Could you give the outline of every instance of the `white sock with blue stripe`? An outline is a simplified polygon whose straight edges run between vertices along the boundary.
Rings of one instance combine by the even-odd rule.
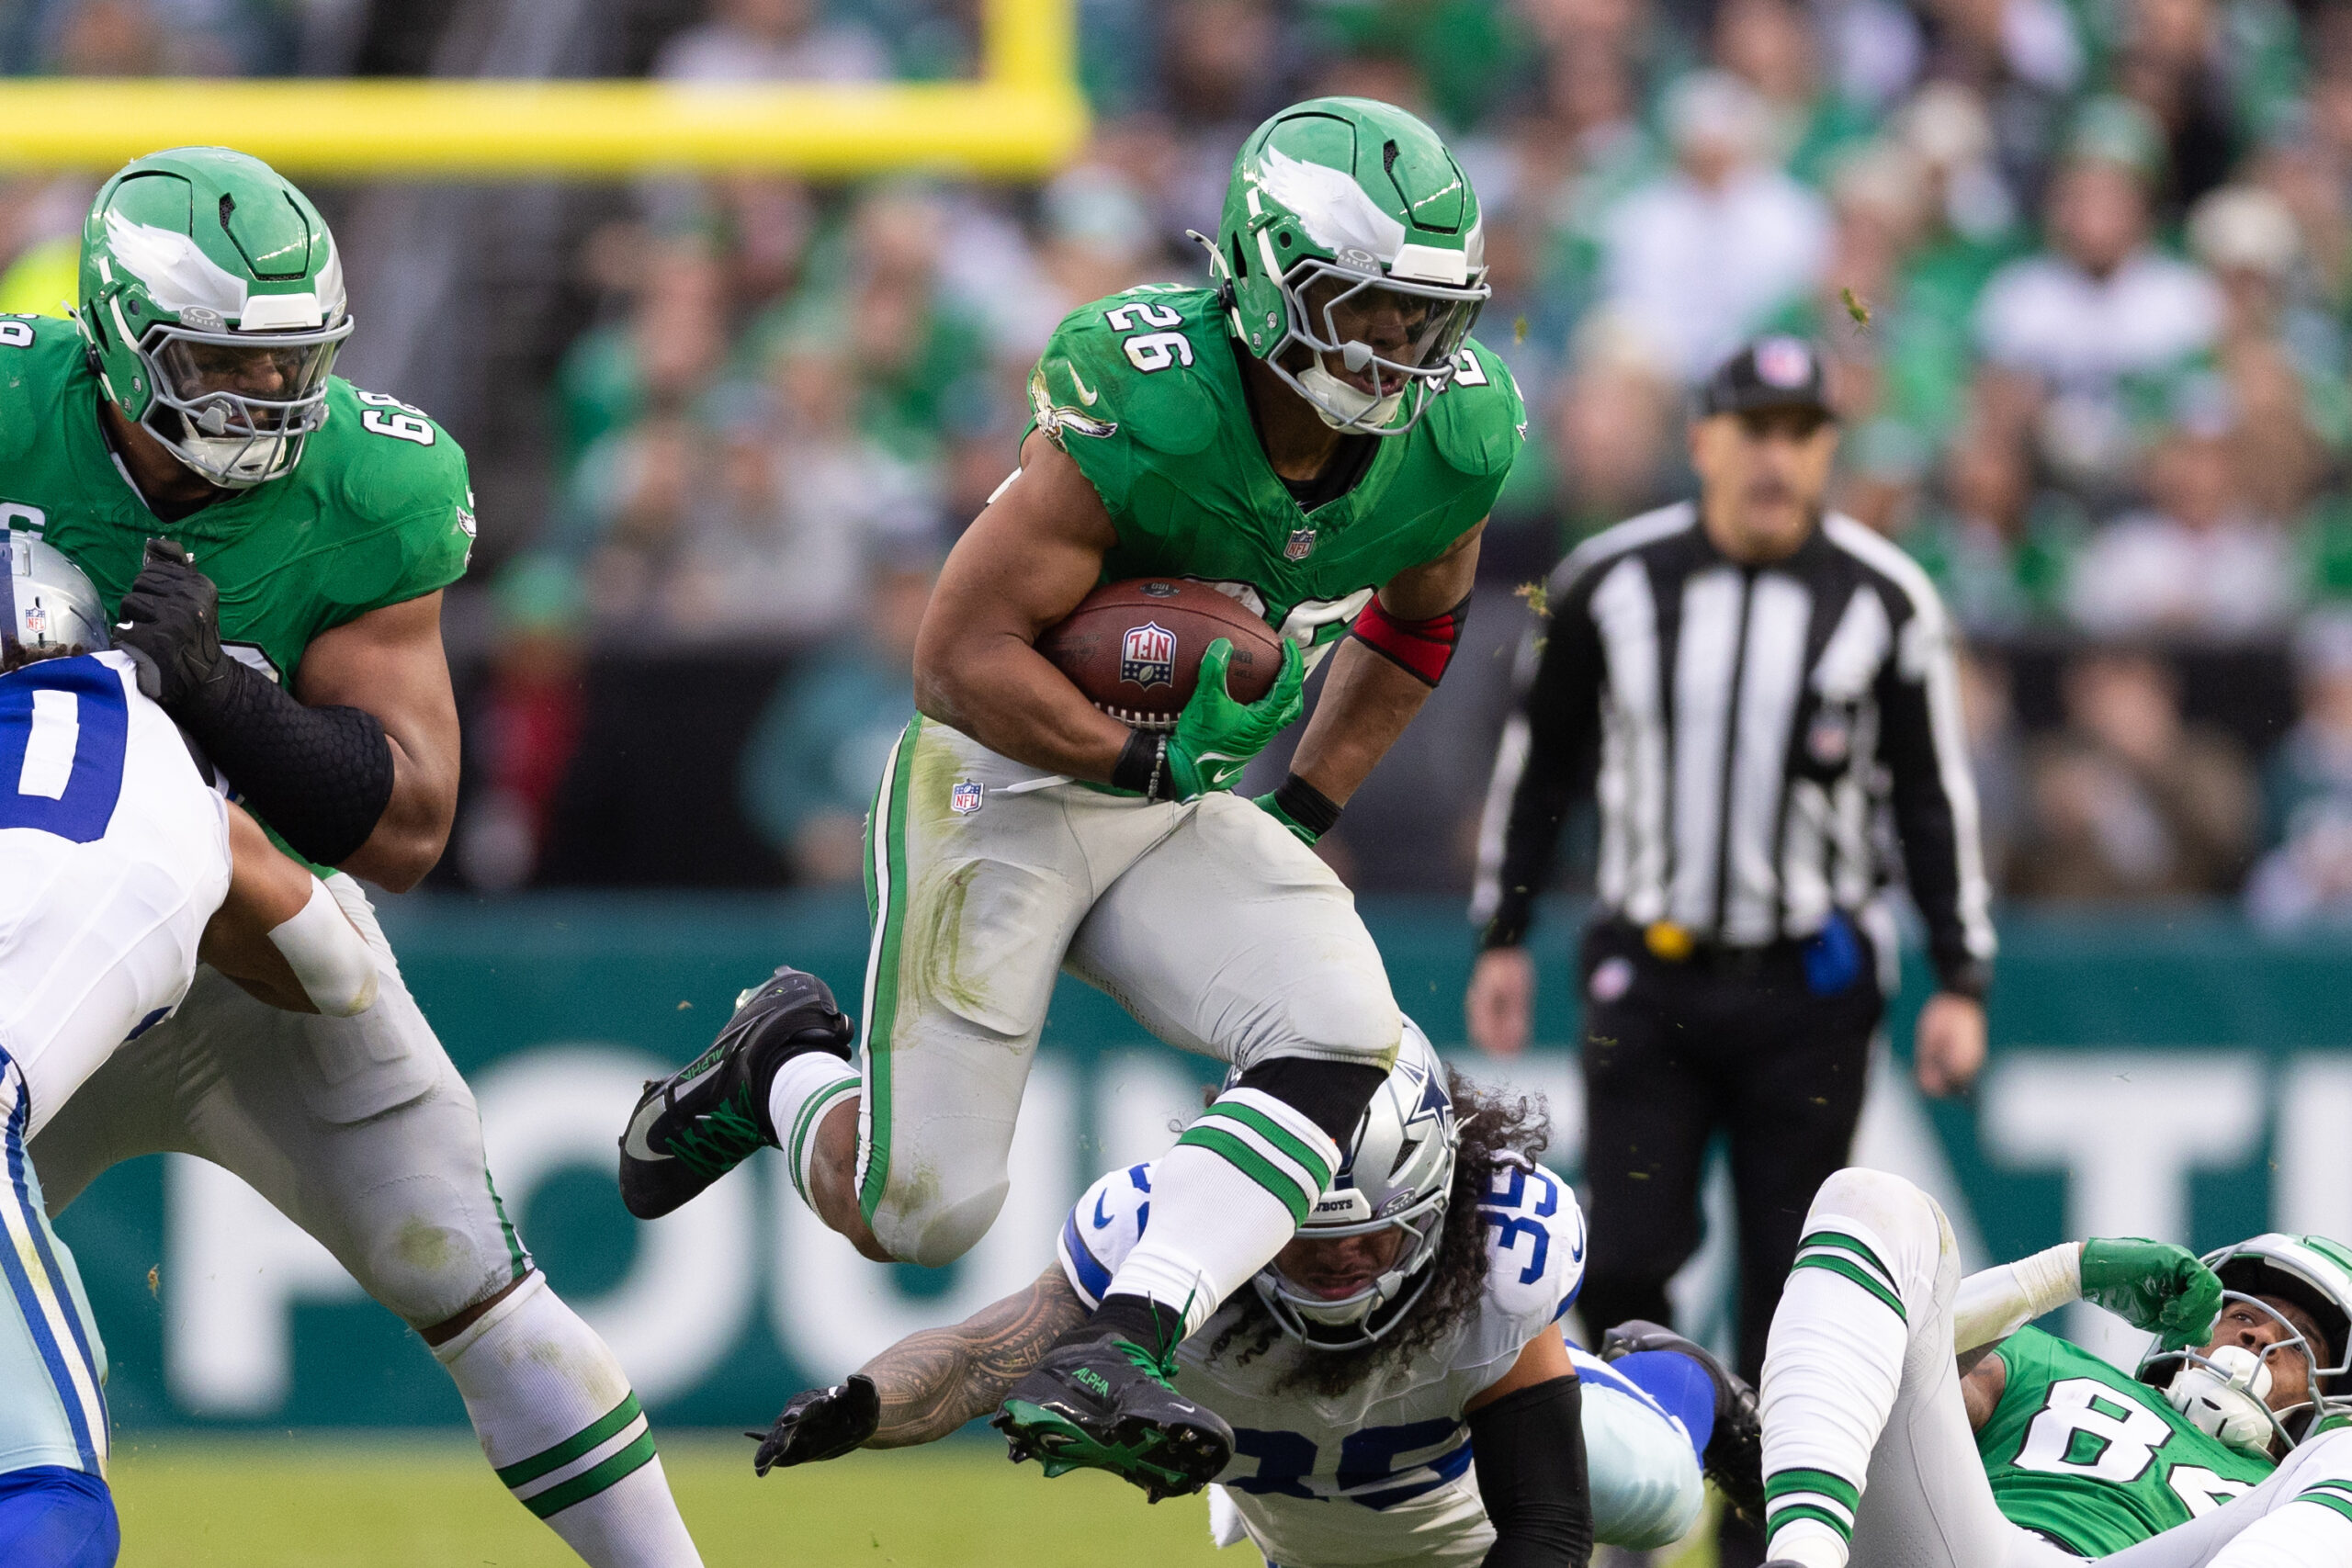
[[[668,1490],[648,1423],[623,1370],[601,1338],[534,1272],[510,1294],[451,1340],[432,1348],[458,1388],[486,1455],[511,1493],[594,1568],[699,1568],[700,1559]]]
[[[1269,1094],[1244,1087],[1227,1089],[1155,1166],[1151,1224],[1116,1271],[1105,1294],[1141,1296],[1183,1314],[1188,1336],[1287,1244],[1336,1171],[1340,1157],[1335,1142],[1306,1115]]]

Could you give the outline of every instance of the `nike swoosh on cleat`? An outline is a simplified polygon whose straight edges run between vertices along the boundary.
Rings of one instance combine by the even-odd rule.
[[[658,1120],[662,1106],[657,1101],[649,1103],[630,1121],[624,1145],[624,1152],[631,1158],[646,1162],[667,1160],[673,1156],[652,1150],[646,1141],[646,1134],[653,1122]]]

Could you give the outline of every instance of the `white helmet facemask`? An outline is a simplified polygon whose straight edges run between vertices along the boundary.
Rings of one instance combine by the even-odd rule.
[[[2277,1340],[2258,1349],[2233,1344],[2171,1351],[2152,1348],[2140,1362],[2141,1380],[2163,1387],[2170,1403],[2199,1427],[2233,1447],[2253,1454],[2284,1453],[2310,1437],[2321,1424],[2352,1418],[2352,1393],[2345,1383],[2352,1370],[2352,1351],[2339,1342],[2352,1337],[2352,1258],[2341,1245],[2324,1237],[2267,1233],[2205,1255],[2201,1260],[2222,1280],[2224,1310],[2239,1306],[2277,1326]],[[2269,1400],[2286,1358],[2301,1359],[2309,1391],[2303,1400],[2275,1410]],[[2289,1301],[2311,1316],[2325,1349],[2271,1302]]]
[[[1460,1136],[1442,1065],[1421,1031],[1408,1020],[1396,1065],[1375,1093],[1345,1151],[1340,1171],[1296,1234],[1306,1241],[1337,1240],[1396,1229],[1404,1235],[1396,1256],[1382,1273],[1348,1296],[1328,1299],[1290,1280],[1272,1262],[1252,1278],[1254,1288],[1283,1331],[1314,1351],[1347,1351],[1377,1342],[1403,1320],[1432,1282],[1434,1262],[1442,1240]]]
[[[218,487],[248,489],[292,469],[308,435],[324,425],[329,378],[337,352],[354,326],[348,315],[315,330],[261,333],[195,330],[180,324],[157,323],[139,343],[152,378],[155,401],[142,423],[180,459]]]
[[[1449,384],[1458,367],[1455,355],[1490,290],[1482,280],[1448,286],[1386,276],[1368,254],[1355,268],[1313,258],[1294,265],[1281,283],[1289,319],[1287,333],[1265,362],[1314,407],[1326,424],[1350,434],[1398,434],[1418,422],[1431,398]],[[1358,335],[1369,321],[1385,320],[1402,334],[1398,345],[1385,355]],[[1311,351],[1308,367],[1294,372],[1285,363],[1285,351],[1295,344]],[[1328,368],[1324,356],[1337,355],[1346,372],[1371,383],[1367,389]],[[1412,397],[1411,418],[1395,423],[1408,395]]]

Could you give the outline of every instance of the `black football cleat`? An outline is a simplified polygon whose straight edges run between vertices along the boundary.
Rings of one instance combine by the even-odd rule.
[[[739,996],[734,1012],[709,1048],[668,1078],[648,1081],[620,1142],[618,1185],[628,1210],[640,1219],[657,1219],[681,1207],[762,1146],[777,1146],[764,1101],[778,1066],[791,1056],[815,1049],[848,1059],[855,1031],[821,979],[781,965],[768,980]]]
[[[1607,1363],[1634,1353],[1657,1351],[1679,1353],[1695,1360],[1707,1371],[1715,1392],[1714,1426],[1703,1456],[1703,1472],[1717,1486],[1733,1510],[1760,1529],[1766,1516],[1761,1461],[1761,1426],[1757,1393],[1708,1349],[1658,1324],[1635,1318],[1617,1325],[1604,1332],[1599,1355]]]
[[[1102,1469],[1145,1490],[1149,1502],[1197,1493],[1225,1468],[1233,1453],[1233,1430],[1217,1414],[1183,1397],[1174,1387],[1174,1347],[1160,1356],[1118,1335],[1066,1345],[1052,1351],[1012,1389],[990,1424],[1006,1435],[1012,1461],[1036,1458],[1049,1478],[1080,1468]]]

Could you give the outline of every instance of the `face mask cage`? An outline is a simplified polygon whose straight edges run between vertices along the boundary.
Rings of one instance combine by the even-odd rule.
[[[262,333],[201,331],[166,322],[152,326],[137,346],[155,392],[143,423],[175,456],[217,486],[245,489],[291,470],[308,434],[323,425],[329,375],[340,346],[355,325],[348,316],[333,326],[311,331]]]
[[[1442,1237],[1451,1181],[1450,1165],[1447,1183],[1402,1212],[1387,1218],[1340,1225],[1302,1227],[1300,1236],[1314,1240],[1338,1239],[1395,1228],[1407,1233],[1395,1261],[1366,1286],[1349,1296],[1329,1300],[1304,1290],[1287,1279],[1271,1263],[1252,1278],[1256,1291],[1283,1331],[1313,1351],[1330,1352],[1359,1348],[1377,1342],[1403,1321],[1434,1279],[1431,1265]]]
[[[2342,1377],[2347,1370],[2345,1357],[2332,1367],[2322,1367],[2316,1348],[2289,1318],[2257,1296],[2226,1288],[2222,1294],[2225,1311],[2231,1303],[2244,1304],[2278,1325],[2285,1337],[2259,1350],[2258,1357],[2267,1364],[2282,1352],[2298,1351],[2305,1360],[2310,1398],[2300,1404],[2275,1410],[2263,1402],[2276,1439],[2285,1450],[2294,1448],[2320,1419],[2338,1416],[2352,1417],[2352,1394],[2323,1393],[2323,1384]],[[2226,1383],[2232,1372],[2210,1359],[2201,1349],[2155,1350],[2142,1359],[2138,1376],[2161,1387],[2186,1366],[2203,1368]],[[2162,1380],[2148,1377],[2152,1369],[2168,1369]]]
[[[1320,257],[1295,264],[1282,279],[1288,329],[1265,362],[1295,390],[1317,407],[1333,426],[1351,434],[1400,434],[1412,428],[1456,371],[1455,356],[1491,290],[1484,282],[1460,287],[1408,280],[1350,269]],[[1291,344],[1304,345],[1312,356],[1307,367],[1295,371],[1283,362]],[[1412,400],[1405,418],[1396,420],[1398,405],[1409,392]],[[1341,368],[1334,372],[1325,356],[1337,356]]]

